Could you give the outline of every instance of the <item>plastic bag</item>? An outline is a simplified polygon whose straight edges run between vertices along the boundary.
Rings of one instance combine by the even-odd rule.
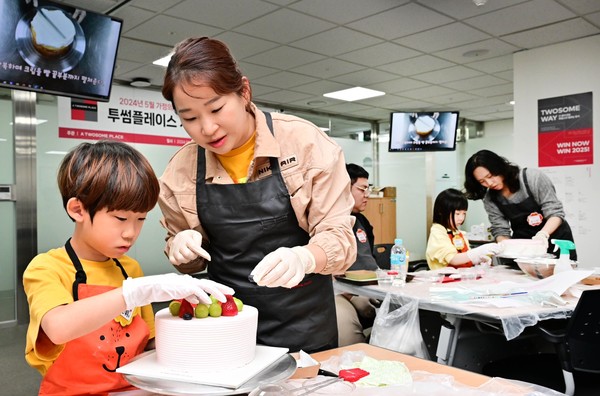
[[[372,330],[369,343],[373,345],[377,346],[429,360],[429,354],[421,333],[418,310],[418,300],[413,300],[403,305],[399,298],[388,292],[386,296],[378,310]]]

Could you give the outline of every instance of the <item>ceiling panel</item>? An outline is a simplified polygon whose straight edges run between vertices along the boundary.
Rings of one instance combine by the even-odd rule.
[[[489,0],[481,7],[468,0],[64,0],[68,4],[121,18],[124,24],[115,73],[116,84],[126,84],[136,77],[151,79],[153,89],[160,89],[164,69],[151,65],[152,61],[168,54],[174,44],[186,37],[201,35],[213,36],[227,43],[245,75],[249,76],[256,102],[277,109],[288,107],[313,112],[329,112],[357,119],[389,121],[389,111],[451,108],[478,122],[512,118],[512,107],[506,103],[512,99],[513,56],[515,52],[546,46],[600,33],[600,0]],[[322,97],[323,93],[358,85],[384,91],[387,95],[363,101],[346,102]]]

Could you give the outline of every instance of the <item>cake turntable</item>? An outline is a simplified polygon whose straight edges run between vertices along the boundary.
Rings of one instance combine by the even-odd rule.
[[[73,69],[81,61],[86,49],[86,42],[84,33],[80,24],[67,13],[63,13],[72,22],[75,29],[75,36],[69,50],[63,55],[55,57],[47,57],[43,55],[34,48],[30,24],[38,10],[37,8],[33,8],[22,17],[18,22],[15,31],[15,37],[18,50],[22,58],[32,67],[54,71],[63,72],[67,72]],[[58,8],[50,6],[43,6],[48,10],[59,10]]]
[[[123,374],[126,380],[132,385],[142,390],[159,393],[165,395],[179,396],[200,395],[230,395],[247,394],[261,384],[266,382],[273,383],[287,379],[293,375],[296,369],[296,361],[294,357],[288,353],[286,353],[266,368],[235,389],[217,386],[213,386],[189,382],[171,380],[128,374]],[[149,351],[135,358],[142,358],[150,353],[155,353],[155,351]]]

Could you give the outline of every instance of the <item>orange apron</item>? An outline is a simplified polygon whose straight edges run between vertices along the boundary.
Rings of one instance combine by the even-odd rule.
[[[134,357],[143,352],[149,337],[149,328],[139,313],[141,309],[137,308],[133,312],[128,310],[93,332],[68,342],[62,352],[51,366],[41,382],[39,395],[54,395],[58,396],[90,394],[99,394],[122,390],[135,389],[124,378],[122,374],[116,373],[116,369],[126,364]],[[90,285],[85,284],[86,276],[77,257],[71,256],[69,240],[66,247],[73,262],[78,271],[73,287],[75,300],[89,297],[106,292],[115,288],[110,286]],[[125,270],[118,261],[114,259],[126,278]]]
[[[458,253],[462,253],[467,252],[469,248],[466,241],[461,233],[455,234],[451,231],[448,231],[448,235],[454,247],[456,248]],[[448,264],[455,268],[464,268],[473,267],[473,263],[471,261],[461,264],[456,265]]]

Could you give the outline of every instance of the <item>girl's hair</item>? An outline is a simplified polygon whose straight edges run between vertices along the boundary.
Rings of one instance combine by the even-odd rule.
[[[132,147],[124,143],[106,140],[102,140],[95,143],[82,143],[69,152],[64,158],[59,168],[57,179],[65,210],[69,198],[76,198],[80,200],[92,219],[97,212],[105,208],[110,211],[121,210],[143,213],[149,211],[156,205],[160,189],[158,180],[149,162],[142,154]]]
[[[503,182],[513,194],[520,189],[519,178],[519,167],[506,159],[491,151],[487,150],[480,150],[469,158],[465,167],[465,181],[464,185],[466,198],[474,200],[482,199],[485,195],[487,188],[481,185],[479,181],[475,179],[473,172],[478,167],[482,167],[486,169],[494,176],[502,176],[504,180]]]
[[[254,116],[250,103],[252,98],[250,86],[243,83],[243,76],[235,60],[226,44],[218,40],[205,37],[197,37],[183,40],[175,46],[167,68],[162,89],[163,96],[172,103],[176,111],[173,99],[173,93],[176,87],[185,84],[200,86],[208,86],[221,96],[233,93],[242,96],[247,89],[249,99],[245,110]]]
[[[462,192],[453,188],[449,188],[439,193],[434,202],[433,215],[433,222],[441,225],[448,229],[454,230],[458,229],[454,221],[454,213],[458,210],[468,210],[468,200]]]
[[[364,178],[368,179],[369,177],[369,173],[362,167],[356,164],[351,163],[347,163],[349,164],[346,164],[346,169],[349,175],[351,181],[351,185],[355,184],[358,178]]]

